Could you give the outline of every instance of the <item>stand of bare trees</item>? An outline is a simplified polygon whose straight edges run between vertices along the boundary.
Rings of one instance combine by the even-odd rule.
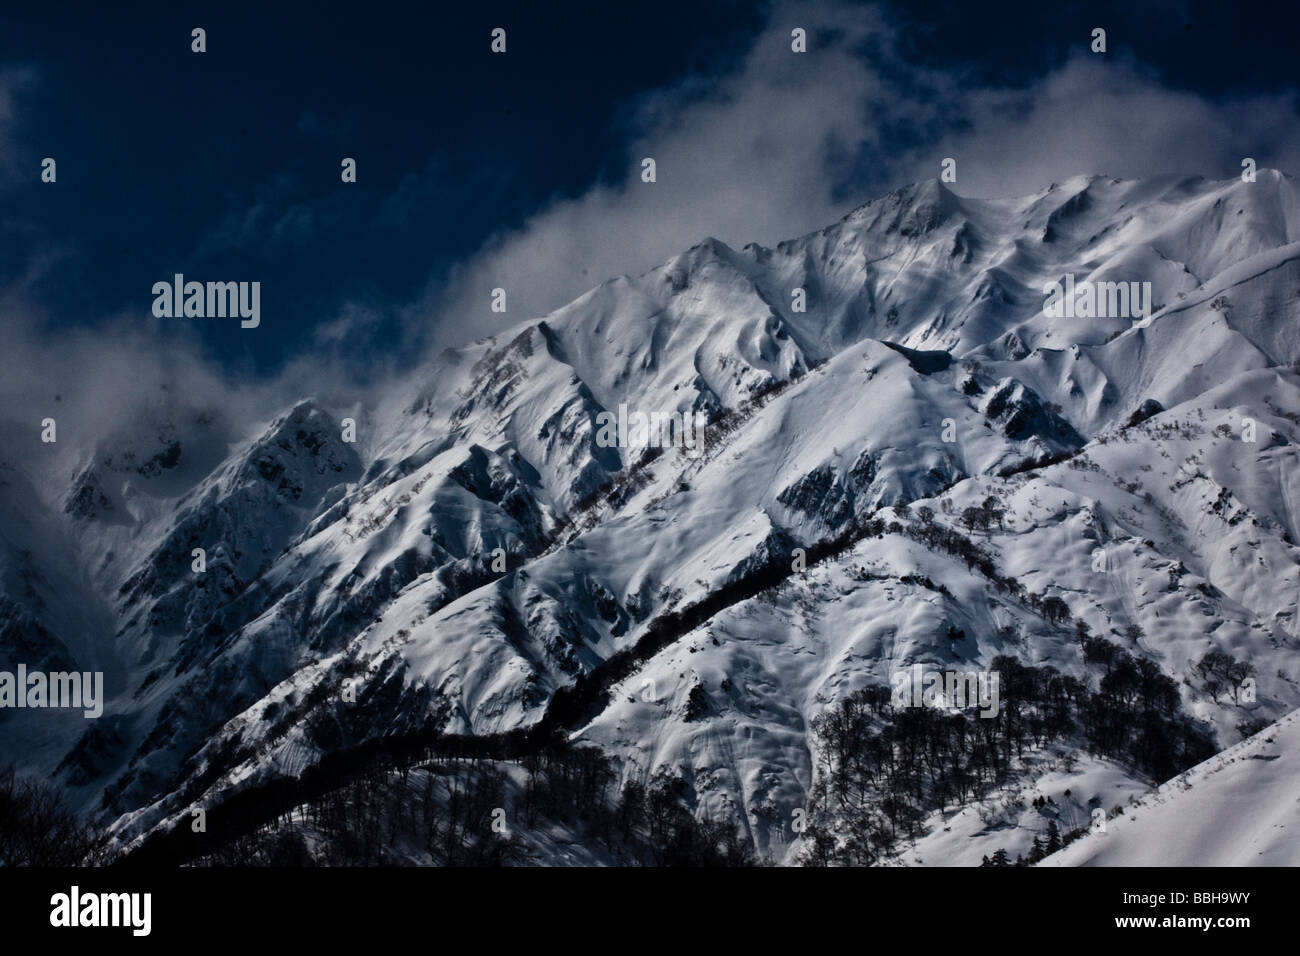
[[[513,762],[480,756],[426,755],[407,761],[391,761],[348,772],[346,778],[197,860],[198,865],[363,866],[429,863],[451,866],[499,866],[534,862],[529,844],[545,844],[551,832],[578,839],[592,851],[619,865],[690,866],[749,866],[758,862],[748,838],[730,823],[695,819],[688,786],[682,778],[662,772],[645,784],[632,780],[618,791],[616,766],[610,758],[594,747],[574,747],[559,738]]]
[[[106,835],[81,819],[64,805],[58,791],[37,780],[20,776],[10,767],[0,768],[0,866],[75,866],[102,865],[112,861]]]
[[[871,865],[892,854],[901,840],[918,837],[925,819],[934,810],[944,811],[978,801],[1025,770],[1025,754],[1055,742],[1083,742],[1092,753],[1123,761],[1160,782],[1212,756],[1216,749],[1211,732],[1181,711],[1177,685],[1148,660],[1134,657],[1110,641],[1081,634],[1084,661],[1106,667],[1093,691],[1088,684],[1045,665],[1031,668],[1006,655],[991,662],[1000,679],[1000,705],[992,718],[929,707],[894,707],[889,687],[874,684],[850,696],[822,715],[813,726],[820,760],[803,860],[808,865]]]

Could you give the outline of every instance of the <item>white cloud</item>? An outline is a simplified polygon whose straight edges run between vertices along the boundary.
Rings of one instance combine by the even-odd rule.
[[[490,290],[501,286],[509,292],[509,321],[550,312],[611,275],[644,271],[710,235],[730,243],[769,242],[823,226],[843,214],[830,166],[836,147],[871,137],[870,97],[885,98],[890,91],[869,63],[849,52],[855,44],[885,29],[878,15],[870,9],[820,7],[778,12],[737,71],[710,85],[699,77],[643,98],[636,112],[636,137],[627,152],[626,176],[614,185],[600,185],[577,199],[559,199],[532,216],[521,228],[495,235],[478,254],[436,281],[420,311],[445,316],[444,340],[463,341],[500,327],[502,316],[490,313]],[[789,32],[795,25],[809,29],[811,53],[792,53]],[[655,158],[657,182],[640,182],[642,158]],[[834,27],[835,37],[817,46],[818,27]]]
[[[517,228],[495,235],[476,255],[436,278],[412,315],[441,322],[440,344],[462,342],[559,307],[607,277],[643,272],[710,235],[737,247],[753,240],[767,245],[823,227],[886,189],[938,176],[942,157],[958,159],[957,192],[968,195],[1023,196],[1076,174],[1096,173],[1133,178],[1174,171],[1227,179],[1237,174],[1244,155],[1295,172],[1300,155],[1295,91],[1214,102],[1192,93],[1167,90],[1151,75],[1118,56],[1078,55],[1024,90],[1007,90],[960,83],[950,75],[904,63],[893,52],[896,36],[885,15],[871,7],[780,5],[738,69],[709,86],[701,77],[646,96],[639,105],[624,179],[574,198],[557,199]],[[798,56],[790,51],[790,28],[809,28],[809,53]],[[500,285],[509,292],[510,313],[490,313],[490,290]],[[642,184],[639,163],[647,155],[657,162],[658,183]],[[899,149],[891,140],[900,128],[915,145]],[[870,42],[872,57],[860,56],[862,44]]]
[[[968,195],[1011,196],[1031,194],[1051,182],[1086,173],[1137,179],[1162,173],[1197,174],[1224,180],[1240,174],[1242,158],[1252,156],[1261,165],[1296,171],[1300,150],[1296,92],[1257,95],[1213,102],[1191,93],[1168,90],[1134,65],[1081,53],[1026,91],[975,90],[966,95],[962,108],[970,126],[927,150],[921,165],[936,168],[941,156],[958,157],[958,192]]]

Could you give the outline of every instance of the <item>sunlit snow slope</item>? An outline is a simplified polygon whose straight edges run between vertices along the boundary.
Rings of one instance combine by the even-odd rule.
[[[1295,866],[1300,854],[1300,712],[1293,712],[1259,733],[1172,780],[1107,821],[1106,832],[1091,833],[1042,861],[1043,866]]]
[[[1095,683],[1072,629],[1045,617],[1036,599],[1055,596],[1083,623],[1175,682],[1179,707],[1228,747],[1247,721],[1276,719],[1300,705],[1296,659],[1300,562],[1300,194],[1295,179],[1266,169],[1254,183],[1168,176],[1138,182],[1083,176],[1015,200],[969,200],[930,180],[870,201],[819,232],[766,247],[705,241],[640,276],[612,278],[557,311],[439,356],[365,408],[331,409],[309,396],[254,423],[187,402],[183,386],[155,397],[116,433],[40,442],[29,422],[5,422],[0,488],[0,669],[22,661],[105,670],[109,699],[99,721],[34,711],[0,713],[0,753],[64,786],[69,797],[131,842],[251,785],[302,772],[326,754],[397,733],[493,734],[535,725],[557,693],[640,640],[656,622],[761,570],[784,569],[780,588],[728,604],[642,661],[569,734],[616,757],[625,781],[670,768],[684,775],[698,814],[735,821],[760,853],[792,863],[801,850],[790,819],[809,804],[820,771],[813,722],[848,695],[914,664],[980,670],[1001,654]],[[601,446],[596,418],[617,408],[707,415],[703,456]],[[1150,282],[1151,314],[1061,318],[1044,314],[1044,284],[1074,280]],[[969,831],[971,852],[948,847],[925,861],[977,862],[1008,825],[1012,855],[1032,837],[1010,807],[969,821],[926,820],[930,836]],[[1148,785],[1132,769],[1030,753],[1031,772],[1063,793],[1073,777]],[[925,507],[938,527],[972,536],[1009,590],[915,535]],[[1251,704],[1208,682],[1195,664],[1210,650],[1252,663],[1258,688]],[[795,574],[795,553],[875,520],[886,530]],[[992,496],[1003,517],[975,531],[960,516]],[[357,441],[343,440],[342,417],[356,419]]]

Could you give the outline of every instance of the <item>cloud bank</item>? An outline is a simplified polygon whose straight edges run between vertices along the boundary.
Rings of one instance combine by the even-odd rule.
[[[635,111],[624,177],[574,198],[558,198],[517,228],[496,234],[477,255],[436,277],[414,312],[440,320],[442,342],[470,339],[500,329],[503,317],[488,310],[493,287],[509,291],[510,321],[547,314],[611,275],[641,273],[710,235],[738,247],[753,240],[767,245],[823,227],[883,191],[938,175],[943,157],[958,159],[957,193],[990,197],[1025,195],[1075,175],[1096,173],[1132,179],[1171,171],[1225,179],[1237,174],[1244,156],[1294,172],[1300,165],[1300,129],[1296,91],[1214,102],[1190,93],[1165,89],[1153,75],[1120,53],[1091,54],[1083,37],[1074,56],[1024,90],[967,85],[957,76],[906,64],[893,53],[898,35],[882,12],[865,6],[779,5],[737,70],[721,78],[696,77],[643,97]],[[808,29],[808,53],[791,52],[791,29]],[[650,185],[640,180],[640,160],[656,159],[658,181]]]

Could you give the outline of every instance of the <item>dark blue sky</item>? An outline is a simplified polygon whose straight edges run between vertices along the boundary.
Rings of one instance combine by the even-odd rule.
[[[208,322],[200,329],[209,353],[224,364],[267,371],[308,348],[318,325],[337,317],[341,302],[358,303],[380,316],[350,348],[380,352],[413,344],[397,313],[499,230],[518,227],[553,201],[626,178],[637,107],[649,93],[699,77],[699,95],[735,69],[772,18],[771,7],[723,1],[606,3],[426,4],[201,5],[139,4],[110,13],[90,7],[7,4],[0,16],[0,78],[9,90],[8,132],[0,133],[0,287],[22,285],[22,299],[50,330],[100,322],[114,314],[149,316],[152,284],[180,271],[197,280],[261,280],[263,322],[256,336],[240,332],[237,323]],[[1063,64],[1094,25],[1106,25],[1114,50],[1168,90],[1193,92],[1205,100],[1290,91],[1296,87],[1297,4],[1280,2],[1139,4],[912,3],[888,6],[890,58],[864,41],[857,52],[912,81],[896,64],[927,68],[965,84],[1026,87]],[[891,183],[863,156],[841,168],[838,192],[858,203]],[[934,124],[900,124],[882,133],[905,147],[935,133]],[[489,33],[496,25],[508,29],[508,54],[491,55]],[[339,162],[346,155],[358,159],[358,184],[341,184]],[[45,155],[58,160],[58,184],[41,184],[39,163]],[[190,53],[190,29],[206,28],[208,53]],[[781,8],[779,16],[798,24],[798,6]]]

